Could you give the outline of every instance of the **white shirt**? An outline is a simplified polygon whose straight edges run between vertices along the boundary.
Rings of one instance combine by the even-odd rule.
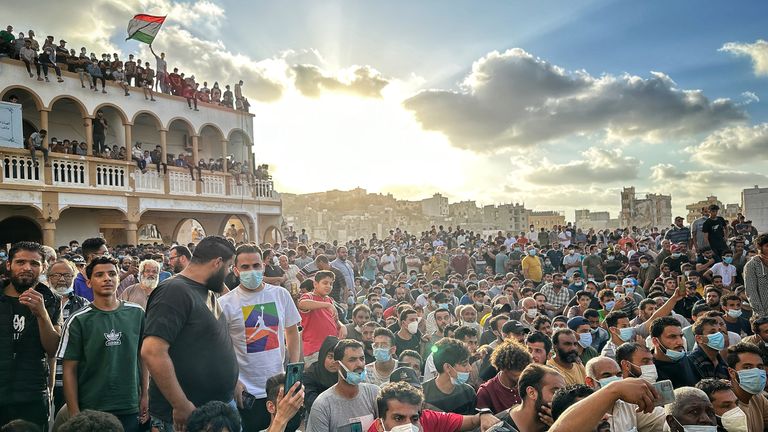
[[[736,276],[737,271],[735,265],[726,265],[721,262],[717,262],[712,266],[711,270],[714,275],[718,275],[722,277],[723,281],[723,285],[730,286]]]
[[[383,255],[381,258],[380,262],[382,265],[382,270],[386,272],[392,272],[396,269],[394,264],[395,260],[394,255],[390,254],[388,255]]]
[[[245,386],[247,391],[257,398],[266,398],[266,379],[283,372],[283,365],[286,354],[285,329],[301,322],[300,315],[289,292],[281,287],[265,283],[261,291],[255,292],[239,287],[220,297],[218,301],[227,320],[230,334],[239,365],[239,379]]]
[[[635,430],[639,432],[657,432],[663,430],[665,423],[665,415],[663,407],[657,407],[650,413],[637,413],[637,405],[625,402],[621,400],[617,400],[614,406],[608,421],[611,427],[610,431],[630,431]]]

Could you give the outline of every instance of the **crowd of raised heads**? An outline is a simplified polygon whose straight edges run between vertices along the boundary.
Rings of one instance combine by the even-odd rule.
[[[374,432],[517,431],[752,431],[768,429],[765,361],[768,350],[768,233],[758,233],[742,215],[728,223],[712,205],[688,227],[680,217],[668,227],[583,230],[570,224],[515,233],[479,234],[459,227],[434,227],[415,234],[396,228],[381,236],[330,242],[313,239],[305,230],[286,229],[284,241],[260,244],[235,241],[241,237],[234,227],[190,245],[109,245],[100,237],[53,248],[23,241],[0,253],[7,261],[0,304],[0,351],[14,353],[0,362],[0,393],[11,396],[0,400],[0,424],[26,424],[27,430],[174,431],[365,431]]]
[[[242,94],[243,80],[231,86],[227,83],[222,89],[217,81],[209,88],[207,80],[201,83],[192,75],[187,76],[175,66],[170,72],[163,52],[158,55],[152,50],[153,62],[140,60],[130,53],[124,62],[117,53],[101,53],[100,58],[93,52],[89,53],[86,47],[81,47],[79,53],[73,48],[68,48],[66,40],[60,39],[57,46],[54,36],[48,35],[42,43],[36,39],[34,29],[16,34],[12,25],[8,25],[5,30],[0,30],[0,57],[5,56],[23,62],[30,78],[39,81],[49,82],[49,69],[53,70],[59,83],[63,83],[62,70],[78,74],[82,89],[98,92],[100,87],[102,93],[107,93],[106,81],[112,81],[118,84],[126,97],[131,96],[130,91],[140,91],[147,101],[155,101],[155,92],[184,97],[190,110],[198,111],[198,102],[249,112],[250,103]]]

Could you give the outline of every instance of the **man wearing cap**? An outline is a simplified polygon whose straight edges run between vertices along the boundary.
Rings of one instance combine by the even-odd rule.
[[[591,346],[593,341],[591,330],[592,330],[588,320],[581,316],[577,316],[570,319],[567,324],[569,329],[573,330],[578,338],[578,342],[576,346],[577,351],[582,364],[586,364],[592,358],[599,356],[599,354],[596,349]]]
[[[718,214],[720,208],[715,204],[709,205],[709,218],[703,222],[702,230],[705,242],[714,252],[717,257],[720,257],[724,251],[728,249],[725,238],[726,240],[729,235],[729,227],[727,222],[720,216]]]
[[[508,340],[512,339],[519,343],[519,344],[524,345],[525,338],[527,334],[531,332],[530,328],[524,325],[518,320],[509,320],[503,324],[502,329],[503,340]]]
[[[685,252],[684,248],[682,244],[673,244],[670,248],[670,256],[664,259],[661,264],[669,265],[670,271],[677,275],[682,275],[681,266],[690,262],[688,256]]]
[[[586,372],[584,367],[579,361],[579,355],[578,350],[579,340],[573,330],[567,329],[559,329],[553,334],[552,339],[555,355],[556,356],[547,361],[547,365],[557,370],[562,377],[564,378],[566,385],[581,384],[585,384]]]

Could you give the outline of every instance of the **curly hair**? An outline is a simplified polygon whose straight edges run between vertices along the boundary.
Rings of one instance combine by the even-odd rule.
[[[231,431],[237,431],[241,430],[241,423],[239,414],[234,409],[224,402],[218,401],[211,401],[194,410],[187,421],[187,432],[220,432],[225,429]]]
[[[91,410],[85,410],[72,417],[59,427],[58,432],[123,432],[123,426],[114,414]]]
[[[532,362],[532,358],[525,347],[521,346],[516,340],[506,340],[495,348],[492,353],[490,359],[490,363],[498,370],[503,370],[522,371],[526,366]]]

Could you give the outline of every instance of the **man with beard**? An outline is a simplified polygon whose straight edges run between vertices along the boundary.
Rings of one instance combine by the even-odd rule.
[[[366,383],[366,377],[364,348],[360,342],[348,339],[342,339],[336,346],[333,351],[334,360],[339,364],[337,383],[319,395],[312,406],[306,427],[307,431],[318,432],[353,431],[351,424],[358,423],[363,427],[359,430],[367,430],[373,423],[377,415],[376,399],[379,393],[379,387],[373,384]]]
[[[75,266],[69,261],[65,259],[59,259],[48,268],[47,274],[50,286],[60,297],[62,318],[65,322],[70,316],[90,303],[87,299],[76,295],[73,291],[73,284],[74,278],[77,273]],[[55,376],[55,385],[53,389],[54,410],[56,414],[65,403],[63,389],[63,367],[61,362],[57,362]]]
[[[160,267],[156,260],[148,259],[141,262],[138,268],[139,282],[128,287],[120,294],[119,299],[138,304],[146,309],[148,297],[157,286],[159,281],[159,273]]]
[[[0,418],[0,424],[5,424],[15,419],[27,420],[47,430],[48,422],[48,391],[49,369],[47,359],[55,354],[61,332],[61,305],[56,297],[47,286],[37,283],[43,264],[43,251],[40,244],[32,242],[18,242],[10,248],[6,268],[9,279],[3,283],[3,292],[0,296],[0,348],[3,358],[0,362]]]
[[[577,345],[579,340],[575,333],[571,330],[566,328],[557,330],[552,337],[553,346],[555,351],[555,357],[548,360],[547,364],[557,370],[563,377],[567,385],[581,384],[585,384],[586,372],[584,366],[580,363]]]
[[[223,290],[225,276],[233,261],[234,246],[221,236],[207,236],[198,243],[189,266],[176,276],[165,281],[156,288],[148,302],[144,339],[141,351],[142,360],[147,364],[152,377],[150,385],[150,412],[154,418],[152,422],[166,432],[185,429],[188,417],[196,407],[215,399],[235,406],[233,397],[238,375],[237,359],[232,344],[226,319],[216,299]]]
[[[192,257],[190,250],[186,246],[182,245],[176,245],[171,248],[169,252],[168,262],[174,274],[178,274],[182,272],[189,264]]]
[[[523,403],[495,416],[502,420],[504,420],[517,430],[527,432],[542,432],[547,430],[553,421],[551,415],[551,405],[554,394],[567,386],[564,379],[555,369],[540,364],[529,364],[521,373],[518,382],[518,390]]]

